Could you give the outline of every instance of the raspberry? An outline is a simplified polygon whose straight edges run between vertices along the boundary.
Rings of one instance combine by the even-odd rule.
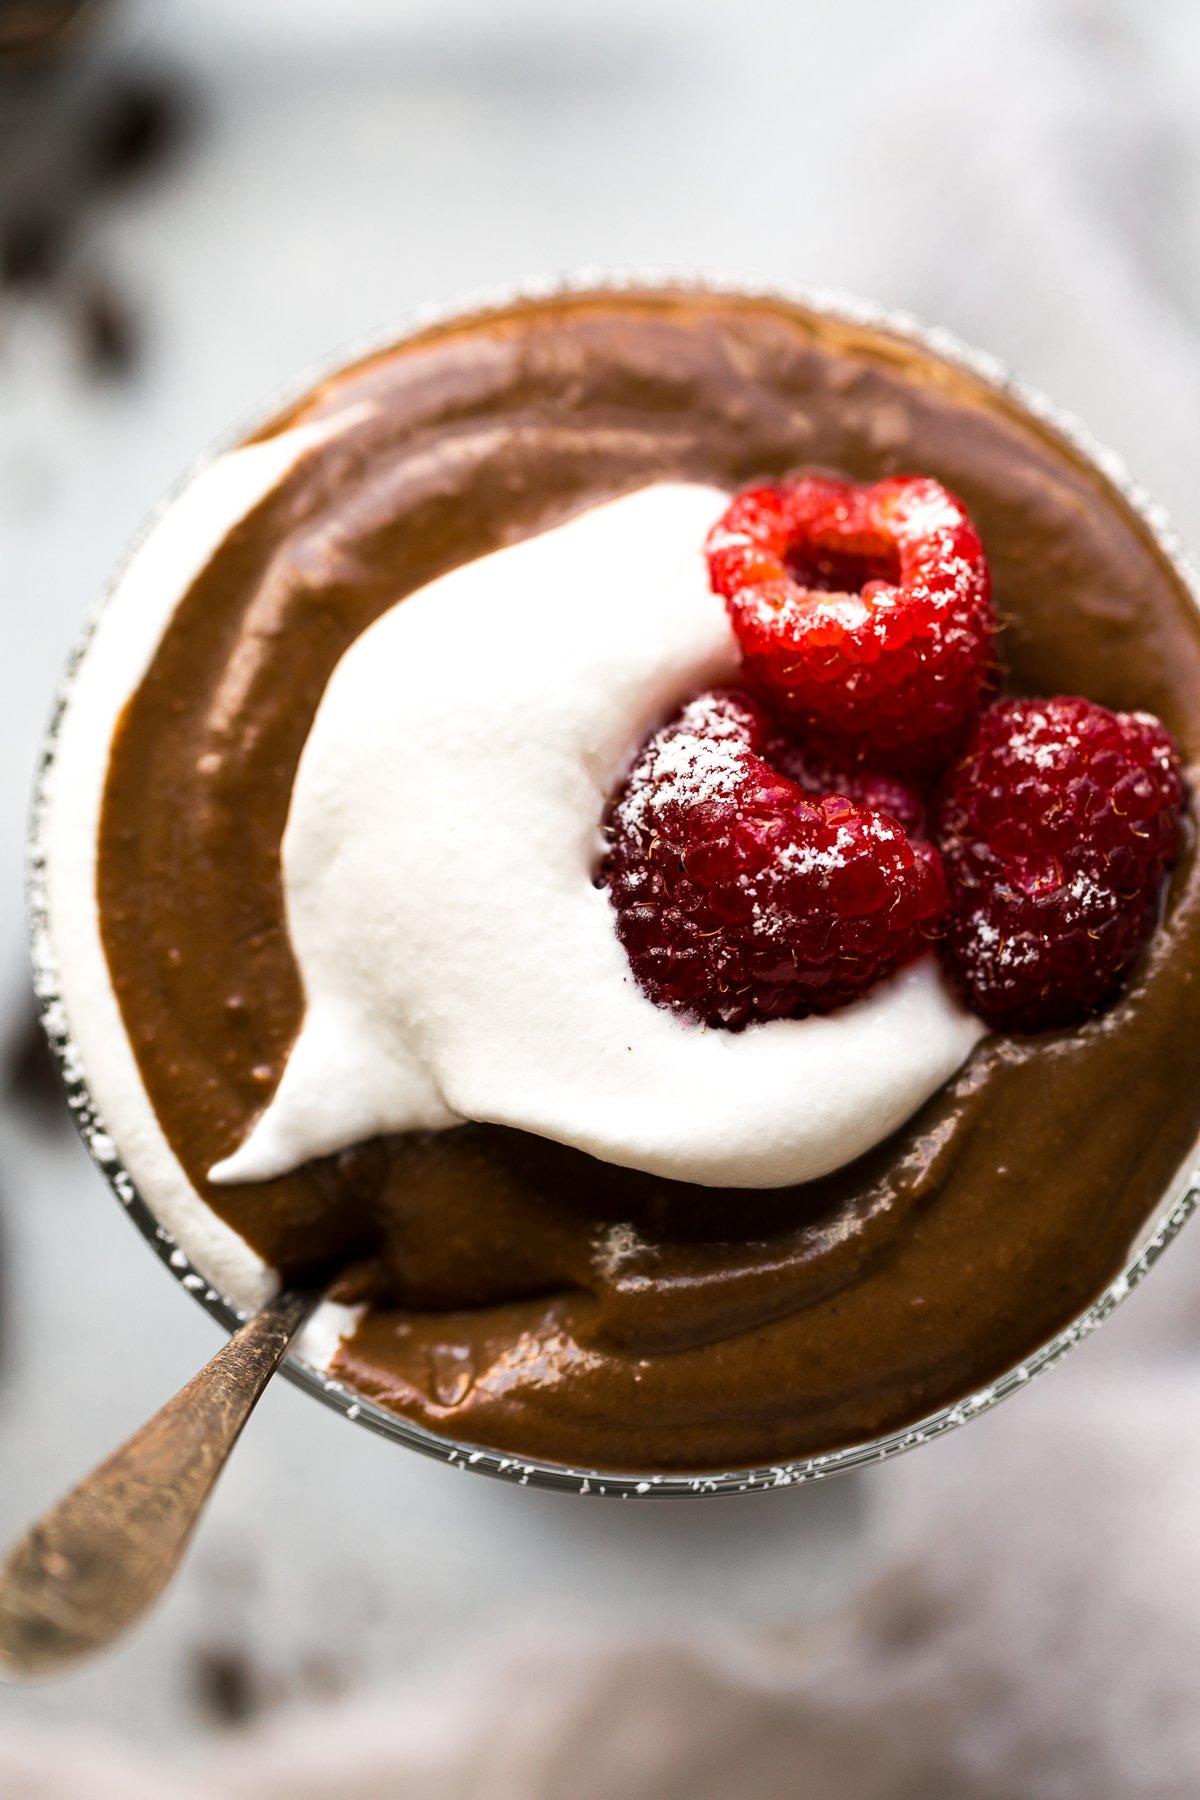
[[[951,896],[943,954],[949,969],[973,1009],[998,1029],[1029,1031],[1077,1023],[1111,1000],[1155,922],[1164,874],[1178,853],[1183,789],[1178,751],[1164,725],[1145,713],[1117,714],[1081,698],[1002,700],[984,712],[962,760],[946,779],[932,818]]]
[[[915,849],[896,820],[839,794],[813,795],[772,767],[764,754],[777,736],[764,710],[745,694],[718,692],[699,696],[648,741],[608,816],[611,847],[601,874],[617,914],[616,928],[638,983],[654,1002],[734,1031],[753,1021],[826,1012],[843,1004],[922,949],[945,904],[941,863],[931,845]]]
[[[980,538],[962,504],[935,481],[922,476],[892,477],[869,486],[809,473],[740,494],[710,533],[706,546],[712,587],[725,598],[749,678],[791,728],[849,757],[923,772],[940,766],[958,749],[995,668],[995,622],[990,603],[990,577]]]
[[[798,743],[776,731],[765,740],[761,753],[774,768],[811,793],[838,793],[871,810],[887,813],[901,824],[910,840],[924,839],[927,834],[925,802],[919,787],[899,777],[877,771],[861,764],[842,761],[807,745]]]

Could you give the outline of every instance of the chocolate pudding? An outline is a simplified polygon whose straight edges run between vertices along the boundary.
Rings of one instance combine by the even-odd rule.
[[[327,378],[253,440],[340,418],[223,541],[179,604],[120,720],[106,779],[97,870],[101,933],[112,984],[146,1092],[174,1156],[205,1203],[285,1277],[337,1266],[336,1296],[365,1308],[330,1368],[341,1381],[418,1424],[468,1443],[578,1467],[677,1472],[776,1463],[900,1428],[993,1380],[1079,1313],[1116,1273],[1200,1134],[1194,1047],[1200,1027],[1200,884],[1189,830],[1158,929],[1126,990],[1107,1013],[1079,1028],[1027,1037],[987,1036],[955,1077],[883,1144],[826,1178],[784,1188],[698,1186],[624,1168],[521,1130],[486,1124],[376,1139],[266,1183],[214,1185],[207,1172],[241,1143],[280,1079],[305,1003],[285,920],[280,849],[299,757],[334,666],[371,622],[442,573],[558,524],[592,504],[668,479],[732,490],[809,465],[869,481],[899,470],[929,473],[962,497],[981,531],[993,577],[1008,682],[1020,694],[1082,694],[1113,708],[1154,710],[1177,736],[1189,765],[1200,759],[1200,618],[1182,581],[1131,506],[1059,434],[977,376],[906,340],[777,299],[649,291],[552,296],[434,327]]]

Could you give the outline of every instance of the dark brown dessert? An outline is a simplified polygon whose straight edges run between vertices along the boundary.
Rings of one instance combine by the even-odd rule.
[[[484,1126],[370,1144],[266,1185],[214,1188],[205,1172],[239,1143],[276,1083],[301,1020],[302,996],[284,924],[279,850],[296,764],[322,692],[340,655],[380,612],[445,570],[658,477],[702,479],[731,489],[808,464],[866,479],[913,468],[939,478],[964,499],[984,537],[1015,691],[1082,694],[1111,707],[1153,709],[1175,733],[1190,764],[1200,756],[1200,618],[1182,581],[1135,512],[1061,436],[973,376],[900,339],[776,300],[669,293],[556,297],[436,328],[330,378],[261,435],[355,405],[363,417],[303,462],[227,539],[181,604],[114,743],[100,843],[99,899],[110,970],[147,1089],[173,1149],[206,1202],[285,1273],[340,1260],[342,1294],[371,1304],[333,1372],[393,1410],[456,1439],[577,1466],[670,1471],[776,1462],[898,1428],[993,1379],[1079,1312],[1112,1278],[1200,1132],[1200,1089],[1191,1059],[1200,1019],[1200,884],[1189,834],[1161,926],[1124,994],[1106,1015],[1074,1030],[985,1040],[961,1074],[885,1145],[826,1180],[787,1190],[712,1190],[640,1175],[516,1131]]]

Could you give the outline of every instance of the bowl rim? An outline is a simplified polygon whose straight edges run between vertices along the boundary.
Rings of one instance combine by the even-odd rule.
[[[85,621],[62,675],[39,753],[26,841],[26,904],[37,1010],[64,1085],[69,1109],[93,1161],[129,1218],[182,1288],[229,1333],[249,1316],[201,1274],[140,1193],[106,1131],[74,1046],[62,1003],[48,919],[45,829],[49,783],[62,722],[97,623],[144,539],[199,473],[223,453],[259,433],[321,383],[354,363],[443,326],[472,322],[541,300],[595,295],[598,299],[666,293],[781,302],[840,323],[886,333],[970,375],[1049,432],[1097,472],[1128,506],[1200,609],[1200,579],[1166,511],[1131,476],[1119,456],[1101,445],[1078,419],[1013,374],[999,358],[970,346],[946,328],[925,325],[906,310],[888,308],[845,291],[668,268],[625,270],[585,268],[414,307],[381,328],[357,336],[306,368],[222,432],[170,487],[126,549]],[[292,1351],[281,1370],[295,1386],[367,1430],[436,1460],[511,1482],[552,1491],[623,1498],[677,1497],[755,1492],[800,1485],[876,1465],[936,1439],[992,1409],[1055,1364],[1100,1326],[1143,1280],[1200,1205],[1199,1143],[1185,1161],[1121,1271],[1072,1321],[989,1384],[903,1428],[823,1453],[739,1470],[641,1473],[578,1467],[506,1454],[437,1433],[394,1414]]]

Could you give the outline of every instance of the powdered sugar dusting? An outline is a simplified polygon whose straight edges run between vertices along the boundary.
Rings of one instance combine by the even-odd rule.
[[[641,752],[611,813],[612,847],[603,871],[617,914],[617,929],[639,983],[654,1002],[713,1025],[736,1031],[755,1021],[799,1018],[843,1006],[925,945],[946,904],[939,859],[931,849],[918,853],[893,818],[821,782],[811,785],[802,758],[754,697],[739,689],[697,696],[655,734]]]
[[[445,1128],[468,1118],[517,1126],[623,1165],[705,1185],[774,1186],[813,1178],[852,1159],[893,1130],[957,1068],[981,1034],[925,956],[829,1017],[781,1018],[735,1035],[701,1029],[649,1001],[632,978],[606,893],[595,886],[598,829],[608,801],[646,735],[686,697],[732,675],[738,658],[723,605],[709,589],[701,546],[727,496],[707,487],[665,483],[594,508],[554,530],[452,571],[382,616],[344,656],[327,687],[301,760],[283,849],[288,921],[307,999],[305,1022],[276,1095],[246,1143],[213,1172],[217,1180],[261,1179],[381,1132]],[[745,771],[738,731],[709,716],[704,754],[686,739],[655,752],[654,783],[680,806],[725,807]],[[832,872],[847,852],[832,828],[827,861]],[[630,828],[639,829],[640,794],[629,799]]]
[[[1026,1030],[1077,1023],[1111,1003],[1153,926],[1161,883],[1177,852],[1183,789],[1178,755],[1163,724],[1148,714],[1116,714],[1084,698],[1062,697],[998,701],[982,716],[965,756],[947,782],[938,809],[938,830],[952,893],[946,943],[960,982],[982,1015],[1001,1027]]]
[[[755,1491],[875,1465],[940,1436],[1024,1387],[1092,1333],[1147,1275],[1200,1203],[1200,1183],[1182,1179],[1165,1199],[1161,1215],[1130,1249],[1126,1268],[1090,1309],[971,1402],[941,1410],[911,1429],[784,1466],[666,1477],[649,1491],[649,1498]],[[1133,480],[1120,458],[1097,442],[1075,418],[1015,378],[996,357],[966,346],[951,333],[843,291],[792,289],[787,297],[806,308],[903,338],[974,376],[1038,421],[1122,495],[1162,557],[1200,604],[1200,581],[1164,509]],[[60,984],[47,905],[45,866],[53,857],[44,796],[31,837],[31,908],[34,956],[44,1021],[71,1086],[70,1101],[87,1135],[96,1104],[112,1124],[101,1080],[112,1090],[112,1036],[99,1063],[81,1057],[59,998]],[[522,292],[540,297],[600,287],[612,292],[674,286],[690,291],[756,293],[778,300],[781,286],[646,269],[619,273],[593,270],[525,283]],[[315,1397],[391,1440],[426,1454],[445,1455],[445,1441],[293,1363],[284,1372]],[[600,1497],[636,1492],[634,1477],[537,1465],[529,1477],[531,1485]],[[513,302],[512,289],[417,309],[404,323],[409,331]],[[524,1473],[515,1459],[463,1444],[455,1452],[479,1472],[512,1482]],[[129,1175],[131,1139],[120,1138],[123,1165],[109,1177],[125,1205],[134,1197]],[[90,748],[94,763],[102,763],[116,716],[115,710],[95,722]],[[132,1212],[140,1231],[155,1242],[154,1215],[144,1203]],[[56,759],[62,717],[60,710],[46,740],[47,767]],[[394,324],[362,352],[390,346],[399,335]],[[232,1317],[228,1301],[204,1302],[226,1326]],[[178,585],[161,590],[161,609],[165,617],[181,591]],[[125,608],[119,588],[108,607],[117,625]],[[81,822],[73,843],[86,840],[96,824],[94,816]],[[90,659],[80,644],[72,667],[85,673]],[[277,398],[260,415],[262,425],[280,409]],[[286,398],[294,400],[311,384],[312,374]],[[140,1092],[143,1116],[151,1117],[149,1100]],[[148,1184],[147,1199],[157,1206],[158,1193]],[[71,708],[80,681],[73,673]],[[82,884],[94,902],[93,884]]]

